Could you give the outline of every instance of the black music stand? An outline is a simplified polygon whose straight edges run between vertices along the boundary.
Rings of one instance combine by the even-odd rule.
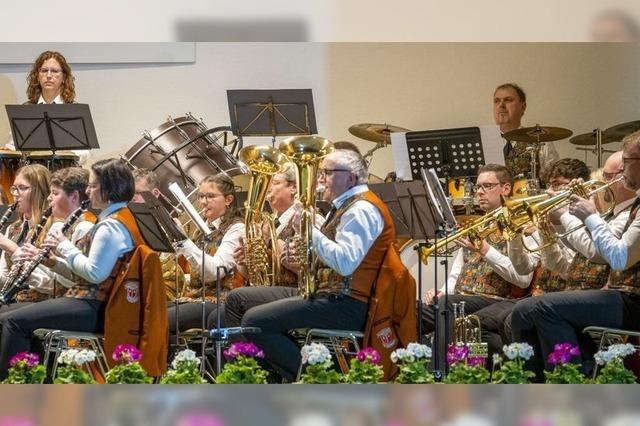
[[[56,160],[56,150],[86,150],[99,148],[97,137],[88,104],[27,104],[25,105],[6,105],[6,110],[10,123],[16,150],[23,151],[49,150],[53,151],[52,162]]]
[[[227,90],[228,101],[232,132],[239,138],[242,146],[242,137],[247,136],[272,136],[272,145],[275,146],[275,136],[311,135],[316,134],[317,130],[312,91],[311,89],[282,89],[280,90]]]
[[[446,179],[457,177],[471,177],[476,176],[478,168],[485,164],[483,148],[480,127],[460,128],[410,132],[405,133],[407,156],[401,161],[408,161],[412,180],[421,180],[421,169],[434,169],[439,177]]]

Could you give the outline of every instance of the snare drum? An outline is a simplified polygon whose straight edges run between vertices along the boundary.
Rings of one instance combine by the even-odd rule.
[[[414,250],[414,246],[419,243],[424,243],[424,240],[410,239],[398,239],[400,255],[402,261],[416,281],[416,297],[419,298],[418,273],[419,263],[417,250]],[[430,289],[434,289],[434,274],[436,266],[435,257],[430,257],[428,261],[427,265],[422,264],[422,297]],[[443,285],[445,276],[445,266],[437,264],[438,284],[438,290]],[[450,257],[448,263],[448,271],[450,272],[453,262],[453,257]],[[438,264],[442,260],[442,256],[438,256]]]
[[[20,166],[21,157],[22,157],[21,153],[16,151],[5,149],[0,149],[0,183],[2,187],[2,192],[0,195],[3,201],[7,200],[12,203],[14,198],[10,192],[10,188],[14,180],[16,172]]]
[[[158,177],[161,192],[166,195],[172,194],[168,189],[169,183],[176,182],[186,194],[196,189],[200,181],[207,176],[225,172],[230,176],[244,175],[245,171],[234,156],[223,148],[222,143],[227,141],[227,137],[230,132],[230,127],[222,127],[211,129],[207,129],[203,122],[189,114],[184,117],[173,118],[169,117],[168,121],[153,130],[143,132],[143,137],[122,157],[132,169],[143,168],[155,171]],[[201,136],[204,132],[210,132],[206,135]]]
[[[40,164],[46,167],[53,172],[60,169],[70,167],[77,167],[79,164],[79,156],[72,152],[68,151],[56,151],[55,156],[52,151],[32,151],[27,154],[27,164]]]

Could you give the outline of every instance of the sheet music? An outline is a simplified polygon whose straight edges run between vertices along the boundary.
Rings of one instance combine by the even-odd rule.
[[[484,126],[479,126],[485,160],[485,164],[504,164],[503,146],[505,142],[501,135],[500,128],[496,125],[482,125]]]
[[[183,192],[181,188],[174,182],[168,185],[168,188],[184,208],[187,213],[205,236],[209,236],[212,232],[209,228],[205,222]]]
[[[407,150],[406,132],[396,132],[389,135],[391,136],[392,156],[393,156],[394,166],[397,178],[403,181],[409,181],[413,180],[410,165],[408,149]]]

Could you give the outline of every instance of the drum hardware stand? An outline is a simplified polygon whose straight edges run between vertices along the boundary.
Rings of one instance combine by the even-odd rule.
[[[596,142],[595,147],[591,148],[581,147],[577,147],[574,149],[586,152],[585,153],[585,157],[587,152],[589,152],[597,156],[597,168],[602,167],[603,163],[603,153],[613,153],[617,151],[604,149],[602,139],[602,132],[600,128],[593,129],[593,133],[596,137]]]
[[[171,154],[167,154],[165,150],[157,144],[151,134],[146,130],[143,133],[143,137],[149,141],[151,145],[153,145],[158,153],[164,157],[150,170],[154,171],[167,160],[179,171],[184,183],[188,182],[192,186],[197,186],[197,183],[188,175],[186,175],[182,167],[181,167],[179,159]],[[145,148],[144,146],[141,150]]]
[[[534,194],[540,194],[540,183],[538,173],[539,156],[540,146],[540,142],[536,142],[533,146],[529,146],[525,149],[530,153],[531,161],[531,177],[529,180],[529,185],[531,185],[531,189]],[[510,143],[509,141],[506,142]]]

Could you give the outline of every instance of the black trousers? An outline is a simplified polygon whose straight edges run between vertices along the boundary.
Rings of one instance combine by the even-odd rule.
[[[17,353],[31,350],[30,341],[34,330],[41,328],[56,328],[76,331],[93,332],[101,331],[103,327],[102,321],[104,314],[102,310],[103,305],[101,301],[62,297],[31,304],[0,314],[0,325],[2,329],[0,340],[0,379],[6,378],[10,359]]]
[[[582,329],[588,326],[598,326],[616,328],[625,328],[625,308],[630,308],[636,311],[640,310],[640,305],[630,301],[629,296],[614,290],[585,290],[583,291],[567,291],[551,293],[521,301],[514,307],[511,318],[511,326],[514,341],[525,341],[533,346],[535,354],[530,366],[541,377],[543,364],[549,371],[554,367],[545,361],[556,343],[566,343],[583,348],[585,340],[582,334]],[[579,357],[574,361],[585,365],[585,357]],[[640,327],[636,323],[632,328],[636,329]]]
[[[307,300],[297,297],[292,297],[257,306],[248,310],[241,321],[241,327],[260,327],[262,332],[249,337],[265,352],[265,359],[284,379],[290,382],[295,379],[301,359],[299,347],[289,335],[289,330],[300,328],[315,328],[357,330],[363,330],[365,325],[368,304],[346,296],[341,297],[320,297]],[[258,290],[268,293],[269,288],[258,288]]]
[[[228,327],[237,327],[241,326],[241,321],[245,313],[251,308],[282,299],[297,296],[298,288],[279,286],[273,286],[271,287],[243,287],[234,289],[227,295],[225,311],[226,321]]]
[[[491,355],[495,353],[501,354],[503,346],[511,342],[510,338],[505,340],[505,326],[507,318],[511,313],[516,304],[516,300],[501,300],[475,312],[480,319],[482,330],[482,341],[487,343],[491,361]]]

